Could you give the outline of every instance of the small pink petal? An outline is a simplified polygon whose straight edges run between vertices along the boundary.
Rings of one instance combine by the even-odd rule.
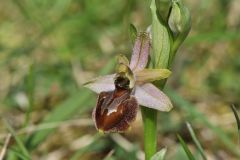
[[[135,42],[132,55],[130,64],[130,68],[135,71],[138,71],[144,69],[146,67],[148,60],[148,58],[150,50],[150,39],[148,33],[142,32],[137,36],[137,38]]]
[[[114,80],[115,74],[111,74],[113,75],[109,75],[98,77],[84,84],[84,87],[86,87],[97,93],[99,93],[105,91],[113,91],[115,89]]]
[[[140,86],[136,86],[135,94],[134,95],[137,99],[138,103],[143,106],[155,109],[161,111],[170,111],[172,107],[173,107],[171,102],[167,95],[166,95],[160,90],[152,84],[151,83],[147,83],[145,84]]]

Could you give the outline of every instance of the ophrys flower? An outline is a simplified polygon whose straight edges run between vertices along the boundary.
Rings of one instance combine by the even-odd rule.
[[[144,69],[147,65],[149,56],[150,48],[150,41],[148,33],[141,32],[137,37],[135,42],[131,59],[130,64],[126,57],[122,55],[118,55],[118,63],[116,69],[116,73],[109,75],[96,78],[86,83],[85,82],[85,86],[99,94],[97,104],[93,112],[93,118],[97,129],[106,132],[119,132],[126,131],[129,127],[131,122],[135,120],[137,114],[138,104],[145,107],[153,108],[160,111],[169,111],[172,107],[171,101],[169,99],[165,94],[150,82],[163,79],[168,77],[171,73],[168,69]]]

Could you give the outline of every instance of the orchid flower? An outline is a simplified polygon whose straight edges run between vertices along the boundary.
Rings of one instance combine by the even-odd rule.
[[[150,48],[150,41],[149,34],[141,31],[138,35],[135,42],[131,59],[130,64],[127,58],[123,55],[119,55],[117,58],[118,62],[115,74],[108,75],[96,78],[84,84],[84,86],[90,89],[99,94],[96,106],[92,114],[95,125],[98,130],[104,132],[121,132],[125,131],[129,128],[131,123],[135,120],[137,113],[138,108],[138,104],[142,106],[152,108],[161,111],[168,111],[172,108],[172,104],[169,98],[160,90],[150,82],[167,78],[172,73],[167,69],[144,69],[147,65],[149,56]]]

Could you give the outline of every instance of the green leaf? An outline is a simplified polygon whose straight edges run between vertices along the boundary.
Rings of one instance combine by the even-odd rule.
[[[190,160],[195,160],[194,156],[192,154],[187,145],[184,141],[180,135],[177,135],[178,138],[183,148],[189,159]]]
[[[26,159],[30,160],[30,155],[28,151],[24,145],[21,139],[19,138],[14,130],[8,122],[7,120],[3,119],[3,120],[5,124],[5,125],[9,131],[13,136],[20,150],[23,155],[23,157],[26,157]]]
[[[167,68],[170,55],[170,50],[171,46],[170,37],[171,36],[168,31],[167,27],[159,20],[157,13],[155,2],[155,0],[152,0],[151,6],[150,7],[152,15],[152,42],[153,52],[152,56],[153,66],[155,68]]]
[[[233,112],[236,119],[238,131],[238,135],[239,143],[240,145],[240,118],[239,118],[237,110],[233,104],[231,107],[231,108]]]
[[[132,44],[134,44],[137,37],[137,31],[136,27],[132,24],[131,23],[129,27],[130,37]]]
[[[192,127],[188,121],[186,124],[189,131],[193,140],[199,151],[201,155],[204,160],[207,160],[206,155],[205,157],[204,151],[201,145],[196,136]]]
[[[164,149],[162,149],[153,156],[152,155],[151,160],[164,160],[165,155],[167,150],[165,147]]]

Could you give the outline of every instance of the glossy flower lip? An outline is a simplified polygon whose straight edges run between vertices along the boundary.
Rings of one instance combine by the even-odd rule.
[[[99,94],[98,101],[96,107],[93,112],[93,117],[97,129],[103,132],[121,132],[126,130],[130,127],[130,123],[134,121],[136,117],[137,113],[138,105],[136,98],[130,95],[130,92],[126,90],[121,92],[114,90],[115,91],[106,92],[102,92]],[[107,103],[109,100],[114,102],[109,105],[107,109],[105,109],[106,105],[103,103]]]
[[[117,68],[115,74],[108,75],[96,78],[84,84],[84,86],[90,89],[99,94],[97,104],[93,112],[93,119],[95,123],[96,128],[100,131],[105,132],[121,132],[125,131],[129,128],[131,123],[135,120],[137,114],[138,104],[142,106],[152,108],[161,111],[170,111],[173,106],[169,98],[160,90],[151,83],[151,82],[169,77],[172,72],[167,69],[145,69],[147,64],[150,50],[150,41],[148,33],[140,32],[135,42],[131,59],[130,64],[126,57],[120,54],[117,59],[118,63]]]

